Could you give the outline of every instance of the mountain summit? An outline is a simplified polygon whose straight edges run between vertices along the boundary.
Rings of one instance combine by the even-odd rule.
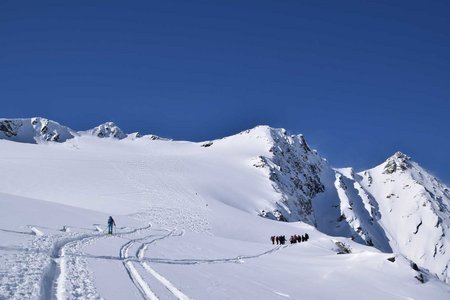
[[[95,136],[102,138],[106,138],[110,137],[119,139],[123,139],[127,137],[127,133],[126,135],[115,123],[111,122],[107,122],[105,123],[100,125],[90,130],[88,130],[89,133]]]
[[[397,171],[402,171],[406,170],[410,166],[409,162],[411,158],[399,151],[392,156],[386,160],[386,163],[384,167],[384,173],[387,174],[391,174]]]

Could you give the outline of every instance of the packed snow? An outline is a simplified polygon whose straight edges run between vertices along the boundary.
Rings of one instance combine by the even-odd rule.
[[[0,299],[327,299],[450,299],[447,268],[450,250],[448,245],[449,193],[447,188],[415,163],[398,154],[380,166],[359,174],[347,169],[334,169],[310,147],[302,136],[291,136],[284,130],[261,126],[230,137],[201,143],[174,141],[137,134],[126,135],[117,127],[107,123],[101,138],[92,131],[73,132],[72,137],[58,143],[36,138],[39,134],[32,130],[20,144],[14,137],[20,136],[20,130],[0,141],[2,179],[0,185]],[[272,244],[270,237],[274,235],[305,235],[311,236],[307,242],[280,245]],[[107,235],[106,222],[111,214],[117,224],[112,235]]]

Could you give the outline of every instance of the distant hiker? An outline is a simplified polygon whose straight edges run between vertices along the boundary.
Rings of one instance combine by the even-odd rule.
[[[275,236],[271,236],[272,245],[273,244],[275,244]]]
[[[306,232],[305,234],[305,238],[306,240],[304,241],[308,241],[309,237],[309,236]]]
[[[297,240],[295,236],[291,236],[290,239],[290,243],[292,244],[297,243]]]
[[[113,220],[112,216],[109,216],[108,223],[108,234],[112,234],[113,232],[113,226],[116,226],[114,219]]]
[[[306,242],[306,238],[305,235],[301,235],[303,236],[301,238],[302,242]]]
[[[278,246],[280,239],[279,241],[279,236],[277,236],[275,237],[276,243]]]

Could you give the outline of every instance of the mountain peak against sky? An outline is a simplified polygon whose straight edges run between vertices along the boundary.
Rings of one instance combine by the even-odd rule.
[[[126,135],[114,122],[109,121],[102,124],[90,130],[87,131],[91,133],[91,134],[101,138],[111,137],[119,139],[123,139],[127,137],[127,133]]]
[[[77,134],[70,129],[70,128],[63,126],[57,122],[41,117],[32,117],[34,118],[12,119],[0,119],[0,139],[6,139],[17,142],[29,143],[52,142],[63,142],[74,137]]]
[[[102,138],[115,138],[120,140],[129,137],[132,139],[146,138],[152,140],[171,140],[152,134],[143,134],[139,132],[128,134],[123,131],[115,122],[109,121],[87,130],[83,131],[74,130],[55,121],[41,117],[34,117],[30,118],[0,118],[0,139],[4,139],[18,142],[29,143],[38,143],[43,141],[48,142],[63,142],[74,137],[87,134]],[[287,131],[282,128],[273,128],[267,125],[259,125],[249,129],[245,130],[237,134],[251,134],[257,137],[270,137],[280,135],[287,135]]]
[[[410,166],[410,162],[411,158],[405,154],[399,151],[397,151],[397,152],[386,160],[384,168],[384,173],[391,174],[397,171],[403,171],[409,168]]]
[[[303,134],[300,134],[294,135],[284,128],[278,128],[272,127],[268,125],[258,125],[254,127],[243,131],[238,134],[254,134],[257,136],[269,136],[273,138],[279,137],[283,136],[288,137],[291,139],[296,138],[305,146],[305,150],[312,151],[309,147]]]

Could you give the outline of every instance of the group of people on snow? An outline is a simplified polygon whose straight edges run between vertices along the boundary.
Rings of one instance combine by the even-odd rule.
[[[289,240],[291,244],[304,242],[308,241],[309,237],[310,236],[306,233],[303,235],[292,235]],[[272,244],[283,245],[286,243],[286,238],[283,234],[282,236],[271,236],[271,238]]]
[[[286,241],[286,237],[284,235],[282,236],[271,236],[271,240],[274,245],[276,241],[277,246],[278,244],[283,245],[284,245]]]
[[[290,238],[290,242],[291,244],[304,242],[308,241],[309,237],[310,236],[306,233],[303,235],[292,235]]]

